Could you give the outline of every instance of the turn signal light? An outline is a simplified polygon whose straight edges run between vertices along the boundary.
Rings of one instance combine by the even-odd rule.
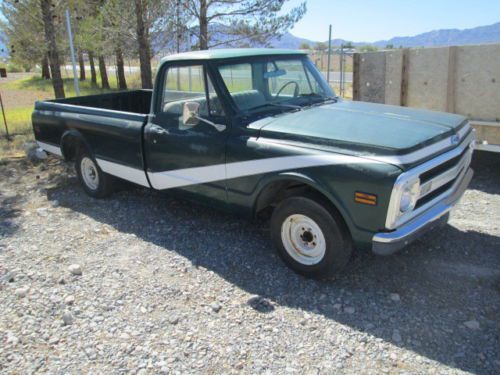
[[[373,194],[366,193],[360,192],[355,192],[355,200],[356,202],[370,205],[376,205],[377,203],[377,196]]]

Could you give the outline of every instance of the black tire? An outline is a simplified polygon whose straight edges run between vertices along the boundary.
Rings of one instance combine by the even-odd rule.
[[[94,198],[104,198],[110,195],[114,189],[114,178],[110,175],[103,172],[100,168],[95,159],[86,148],[80,148],[76,158],[76,163],[75,165],[78,178],[85,192],[90,196]],[[83,163],[89,163],[90,160],[93,165],[93,169],[97,177],[95,187],[88,183],[83,175],[82,168],[86,168]]]
[[[352,256],[352,242],[345,224],[339,214],[324,207],[319,201],[306,197],[291,197],[282,201],[274,211],[271,220],[271,235],[273,243],[279,255],[288,266],[301,275],[312,278],[329,278],[334,276],[346,266]],[[288,222],[292,223],[298,231],[304,231],[302,224],[298,225],[290,219],[293,214],[295,218],[304,216],[313,221],[321,231],[324,247],[324,254],[317,257],[318,261],[313,264],[306,264],[297,260],[287,250],[283,237],[292,239],[293,235],[287,236]],[[311,238],[308,244],[316,246],[311,236],[306,236],[307,229],[299,238],[304,241]],[[295,257],[304,258],[301,253],[296,251]],[[290,249],[298,249],[295,245]],[[284,232],[282,236],[282,227]],[[290,241],[288,247],[290,248]]]

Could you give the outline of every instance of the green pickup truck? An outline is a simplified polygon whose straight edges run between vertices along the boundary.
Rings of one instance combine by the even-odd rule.
[[[229,49],[183,53],[164,58],[158,68],[154,90],[140,90],[36,102],[32,118],[34,131],[39,147],[46,151],[76,162],[76,171],[84,190],[92,197],[100,198],[112,193],[115,179],[123,179],[152,189],[169,192],[248,217],[270,214],[271,238],[280,256],[289,267],[308,277],[325,277],[333,275],[346,265],[354,248],[367,248],[382,256],[394,253],[436,226],[446,223],[450,209],[457,203],[470,182],[473,172],[469,167],[474,146],[474,133],[466,118],[458,115],[342,100],[335,95],[320,73],[304,53],[287,50],[265,49]]]

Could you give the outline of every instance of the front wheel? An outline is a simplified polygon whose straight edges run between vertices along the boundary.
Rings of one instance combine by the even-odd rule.
[[[86,193],[90,196],[96,198],[103,198],[111,194],[113,190],[113,177],[103,172],[99,167],[95,160],[86,149],[81,149],[76,159],[76,171],[80,182]]]
[[[271,220],[271,236],[279,255],[288,266],[297,272],[305,276],[315,278],[325,278],[335,276],[348,262],[352,253],[352,246],[349,234],[342,220],[338,214],[331,212],[317,201],[306,197],[291,197],[282,201],[274,211]]]

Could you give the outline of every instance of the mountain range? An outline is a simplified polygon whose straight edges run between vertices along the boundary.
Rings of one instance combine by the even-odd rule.
[[[396,48],[400,46],[405,47],[429,47],[459,45],[481,44],[492,43],[500,43],[500,22],[491,25],[483,26],[467,29],[444,29],[436,30],[412,36],[400,36],[374,42],[359,42],[351,41],[354,46],[372,45],[381,48],[392,45]],[[312,47],[318,42],[294,36],[290,33],[286,33],[280,40],[272,40],[271,45],[276,48],[297,48],[303,43],[307,43]],[[342,39],[332,39],[332,45],[339,46],[350,41]]]
[[[374,42],[361,42],[349,41],[342,39],[332,39],[332,46],[338,46],[350,42],[355,46],[372,45],[381,48],[391,45],[395,48],[401,47],[428,47],[458,45],[480,44],[493,43],[500,43],[500,22],[494,24],[467,29],[444,29],[436,30],[412,36],[399,36],[386,40],[382,40]],[[270,45],[275,48],[297,49],[302,43],[306,43],[313,47],[318,41],[297,37],[290,33],[286,33],[279,39],[271,40]],[[0,30],[0,57],[6,57],[8,54],[5,35]],[[153,51],[158,52],[162,49],[157,43],[153,43]],[[217,38],[224,40],[227,36],[223,33],[219,32]]]

